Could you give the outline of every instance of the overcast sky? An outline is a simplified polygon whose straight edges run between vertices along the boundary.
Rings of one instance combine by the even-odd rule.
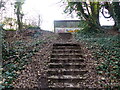
[[[66,15],[68,14],[64,14],[63,10],[65,9],[63,7],[65,6],[61,6],[62,4],[62,2],[60,3],[61,0],[33,0],[35,1],[31,0],[26,0],[24,6],[23,5],[23,10],[26,16],[27,17],[33,19],[34,17],[34,21],[36,19],[38,19],[38,15],[40,15],[42,20],[42,23],[41,28],[44,29],[50,30],[52,29],[53,31],[53,21],[56,20],[71,19],[68,17],[71,17]]]
[[[27,17],[33,19],[33,20],[37,20],[38,19],[38,15],[41,15],[42,21],[42,23],[41,28],[43,29],[52,31],[54,26],[53,25],[53,21],[55,20],[59,20],[70,19],[70,16],[66,16],[68,15],[63,13],[64,7],[63,5],[62,7],[60,6],[64,4],[61,2],[61,3],[59,2],[63,0],[26,0],[24,5],[23,8],[24,13],[26,17],[27,19]],[[105,19],[101,16],[100,23],[103,25],[110,25],[115,23],[111,20],[112,21],[107,20],[103,20]],[[77,18],[73,18],[71,19],[75,19]]]

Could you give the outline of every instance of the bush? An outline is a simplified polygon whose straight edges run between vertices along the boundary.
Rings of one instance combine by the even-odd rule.
[[[14,29],[6,29],[4,30],[11,31],[17,31]]]
[[[28,29],[40,29],[40,27],[36,26],[28,26]]]

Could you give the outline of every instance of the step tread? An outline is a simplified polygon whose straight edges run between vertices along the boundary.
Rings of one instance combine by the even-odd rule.
[[[75,59],[64,58],[66,59],[61,58],[57,59],[54,58],[49,61],[66,61],[67,63],[67,60],[69,64],[69,61],[84,61],[84,59],[83,58],[79,59],[73,58]]]
[[[79,50],[80,52],[81,49],[77,47],[53,47],[53,50],[66,50],[64,51],[69,50],[67,51],[73,50],[71,51],[77,50],[75,51]]]
[[[84,54],[74,53],[55,53],[50,55],[58,55],[56,56],[63,55],[67,55],[65,56],[70,55],[74,55],[72,56],[76,55],[80,55],[80,56]]]
[[[86,58],[82,55],[51,55],[51,58]]]
[[[73,54],[78,54],[82,52],[80,51],[76,51],[68,50],[70,51],[66,50],[68,51],[52,51],[53,54],[70,54],[68,53]]]
[[[85,79],[87,78],[79,75],[74,76],[72,75],[64,75],[60,76],[54,75],[53,76],[49,76],[48,79],[52,79],[50,78],[57,79]]]
[[[48,86],[51,87],[56,88],[54,87],[58,88],[56,87],[62,88],[66,87],[77,88],[81,88],[81,83],[54,83]]]
[[[51,56],[82,56],[82,54],[51,54]]]
[[[76,63],[72,62],[74,63],[50,63],[47,65],[85,65],[87,64]]]
[[[85,58],[80,57],[78,58],[51,58],[53,61],[53,59],[56,60],[80,60]]]
[[[53,46],[81,46],[79,44],[69,43],[57,43],[53,44]]]
[[[63,71],[81,71],[79,72],[84,71],[87,72],[85,71],[89,72],[86,70],[80,69],[82,70],[78,69],[62,69],[64,68],[60,69],[54,68],[56,69],[49,69],[46,71],[57,71],[57,72],[61,71],[65,72]]]
[[[78,46],[55,46],[52,48],[58,48],[56,49],[63,48],[70,49],[71,48],[82,49]]]
[[[52,46],[55,47],[79,47],[81,46],[76,46],[71,45],[67,46]]]
[[[49,61],[52,63],[72,63],[70,62],[74,63],[72,62],[77,63],[83,63],[84,61],[84,59],[78,60],[56,60],[54,59]]]
[[[58,49],[55,49],[51,51],[82,51],[79,49],[72,50],[68,49],[69,50],[63,49],[65,50],[61,49],[63,50]]]
[[[52,68],[47,70],[47,74],[48,76],[53,75],[75,75],[73,76],[80,75],[84,75],[88,73],[90,71],[82,69],[81,70],[79,69],[68,69],[70,70],[62,69],[61,71],[61,68],[53,69]]]

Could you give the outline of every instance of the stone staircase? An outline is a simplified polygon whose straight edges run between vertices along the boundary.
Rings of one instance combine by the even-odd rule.
[[[86,79],[87,77],[85,75],[88,71],[84,68],[86,68],[86,64],[84,64],[85,60],[84,62],[84,57],[81,53],[80,45],[79,44],[69,43],[57,43],[53,44],[53,47],[50,61],[48,63],[47,77],[48,83],[48,88],[51,90],[58,90],[62,88],[65,88],[61,90],[67,90],[65,89],[72,90],[81,90],[79,89],[84,87],[83,83]]]

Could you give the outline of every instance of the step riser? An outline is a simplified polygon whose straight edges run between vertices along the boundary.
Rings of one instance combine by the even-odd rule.
[[[53,48],[53,50],[78,50],[81,49],[76,47],[70,48],[64,48],[60,47],[62,48]]]
[[[86,90],[88,88],[84,89],[86,88],[76,87],[71,87],[73,88],[69,87],[49,87],[49,90]]]
[[[83,58],[83,56],[81,55],[52,55],[51,58]]]
[[[53,47],[58,46],[81,46],[78,44],[53,44]]]
[[[80,63],[84,62],[84,60],[50,60],[51,63]]]
[[[80,49],[80,47],[78,46],[54,46],[53,49],[57,49],[61,48],[66,49],[64,48],[72,49],[73,48]]]
[[[53,68],[61,68],[68,69],[77,68],[75,69],[85,68],[86,65],[64,65],[66,66],[62,65],[51,65],[48,67],[52,69]]]
[[[57,53],[61,54],[61,53],[65,54],[66,53],[71,53],[69,54],[73,53],[71,54],[77,54],[82,52],[80,51],[52,51],[52,53]]]
[[[64,88],[60,87],[49,87],[49,90],[86,90],[80,87],[79,88],[77,87],[71,87],[73,88],[69,87],[62,87]]]
[[[57,82],[62,83],[69,83],[67,82],[72,83],[78,83],[86,79],[48,79],[50,80],[49,83],[59,83]]]
[[[87,73],[87,71],[65,71],[61,72],[55,71],[49,71],[46,73],[50,76],[51,75],[83,75]]]
[[[76,85],[77,83],[70,83],[68,82],[68,83],[59,83],[59,82],[58,83],[50,83],[51,88],[52,86],[56,86],[59,87],[61,85],[62,88],[64,84],[66,87],[70,87],[71,86],[71,87],[74,86],[74,87],[80,87],[79,85]],[[79,84],[81,84],[81,82]],[[71,85],[73,85],[71,86]],[[54,84],[54,85],[53,85]]]
[[[69,47],[67,48],[72,47],[81,47],[79,46],[52,46],[55,47],[60,48],[58,47],[62,48],[60,47],[66,47],[64,48]]]
[[[60,53],[58,54],[64,53],[62,54],[68,53],[77,54],[82,52],[80,51],[76,51],[70,50],[72,51],[52,51],[52,53]]]

